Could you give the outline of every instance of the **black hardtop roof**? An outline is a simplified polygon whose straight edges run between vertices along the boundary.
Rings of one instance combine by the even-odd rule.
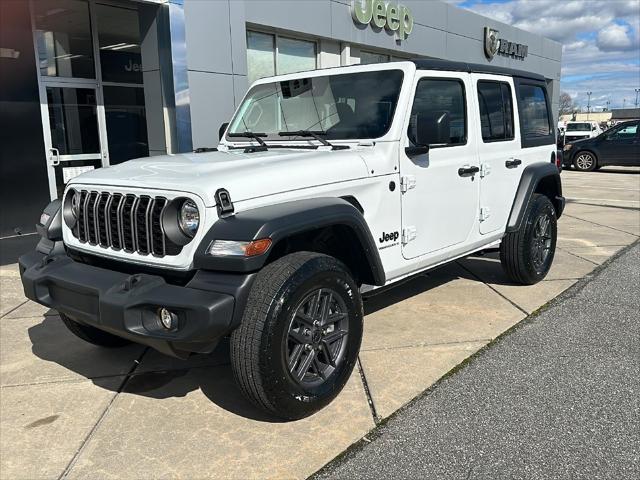
[[[417,69],[424,70],[434,70],[457,71],[471,73],[481,73],[502,75],[525,78],[541,81],[545,81],[545,77],[538,74],[509,68],[490,65],[475,64],[445,60],[435,59],[413,59],[409,61],[414,63]]]

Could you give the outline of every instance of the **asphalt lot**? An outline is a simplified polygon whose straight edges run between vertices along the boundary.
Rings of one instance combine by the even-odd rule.
[[[530,287],[514,286],[505,279],[495,255],[468,258],[421,276],[366,301],[365,331],[359,365],[341,395],[327,408],[312,417],[297,422],[283,423],[263,416],[244,401],[232,381],[226,344],[211,355],[198,355],[182,362],[137,345],[115,350],[104,350],[85,343],[66,331],[56,314],[24,299],[16,265],[0,266],[0,478],[63,478],[307,478],[466,359],[572,285],[640,236],[640,169],[630,169],[607,169],[591,173],[563,172],[562,177],[568,204],[559,224],[558,249],[552,270],[546,280]]]
[[[398,413],[346,455],[323,470],[313,479],[398,478],[593,478],[640,479],[640,324],[637,319],[640,308],[640,246],[637,244],[593,275],[588,276],[554,301],[544,311],[525,320],[512,331],[478,354],[465,366]]]

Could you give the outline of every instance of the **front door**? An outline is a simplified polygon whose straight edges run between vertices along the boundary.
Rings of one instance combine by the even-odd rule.
[[[470,115],[467,99],[473,98],[468,74],[463,74],[443,73],[442,75],[431,73],[417,78],[412,109],[408,122],[406,145],[414,146],[416,117],[419,113],[427,118],[437,118],[444,129],[447,139],[440,144],[431,145],[428,153],[408,157],[405,150],[401,149],[400,167],[402,198],[403,256],[409,260],[423,255],[435,255],[454,249],[466,241],[473,229],[477,216],[479,184],[475,131],[472,126],[476,117]]]
[[[72,178],[86,171],[108,165],[105,138],[104,110],[98,106],[98,88],[88,85],[76,85],[65,83],[45,82],[41,87],[48,103],[42,106],[43,112],[45,147],[47,151],[48,171],[52,198],[61,198],[65,184]]]
[[[600,151],[600,161],[605,165],[609,164],[620,165],[633,164],[638,162],[637,158],[640,151],[640,145],[638,142],[638,123],[634,123],[614,128],[613,131],[604,135],[598,146]]]

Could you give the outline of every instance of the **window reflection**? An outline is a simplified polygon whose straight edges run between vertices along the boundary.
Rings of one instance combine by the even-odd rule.
[[[110,82],[133,83],[142,84],[142,77],[141,38],[138,11],[130,9],[98,4],[96,10],[102,79]]]
[[[68,77],[95,78],[94,64],[90,26],[88,2],[80,0],[40,0],[33,2],[39,66],[41,74],[45,76]]]
[[[96,108],[95,89],[77,88],[47,87],[47,95],[51,134],[52,146],[59,150],[60,155],[99,153],[100,149]]]
[[[120,163],[130,159],[148,156],[149,152],[147,135],[146,114],[143,89],[136,87],[125,87],[105,86],[103,89],[110,161],[111,165]]]

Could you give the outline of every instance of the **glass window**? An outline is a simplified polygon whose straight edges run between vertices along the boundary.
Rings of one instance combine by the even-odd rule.
[[[110,164],[117,164],[133,158],[145,157],[149,154],[144,93],[143,88],[135,87],[105,86],[103,90],[106,122],[108,133],[108,141]]]
[[[464,87],[461,81],[453,79],[421,79],[417,85],[410,120],[408,132],[409,140],[415,145],[415,123],[418,114],[445,120],[448,124],[449,138],[446,146],[458,145],[466,143],[466,113]]]
[[[92,41],[88,2],[80,0],[39,0],[33,2],[39,67],[42,76],[67,77],[95,78]]]
[[[249,91],[229,129],[230,134],[251,131],[265,134],[267,139],[275,140],[300,139],[295,137],[280,137],[279,132],[310,130],[324,134],[327,139],[353,139],[376,138],[384,135],[391,126],[402,83],[403,73],[398,70],[381,71],[334,75],[330,75],[257,85]],[[240,141],[249,139],[227,137],[227,140]]]
[[[638,128],[638,124],[631,124],[618,129],[611,137],[617,139],[626,139],[635,138]]]
[[[249,84],[261,78],[275,75],[275,55],[274,36],[262,33],[247,31],[247,57],[248,79]]]
[[[540,137],[545,137],[552,134],[549,121],[549,113],[547,108],[546,93],[542,87],[535,85],[521,84],[518,89],[519,102],[520,108],[520,119],[522,127],[523,136],[530,139]]]
[[[360,51],[360,64],[366,64],[383,63],[389,61],[389,55],[364,51]]]
[[[486,81],[478,81],[478,92],[482,137],[484,142],[493,141],[513,140],[514,136],[512,110],[512,102],[511,91],[509,85],[505,83],[492,82]]]
[[[282,74],[293,73],[303,71],[312,70],[316,68],[316,46],[315,42],[305,41],[281,37],[277,37],[278,46],[277,73]]]
[[[130,9],[97,4],[96,9],[102,80],[111,82],[132,83],[142,84],[142,75],[141,40],[138,11]]]
[[[589,123],[569,123],[568,125],[567,123],[566,131],[591,131],[593,126]]]
[[[46,87],[50,123],[52,146],[58,149],[61,155],[99,153],[100,149],[97,118],[95,90],[86,88]]]

